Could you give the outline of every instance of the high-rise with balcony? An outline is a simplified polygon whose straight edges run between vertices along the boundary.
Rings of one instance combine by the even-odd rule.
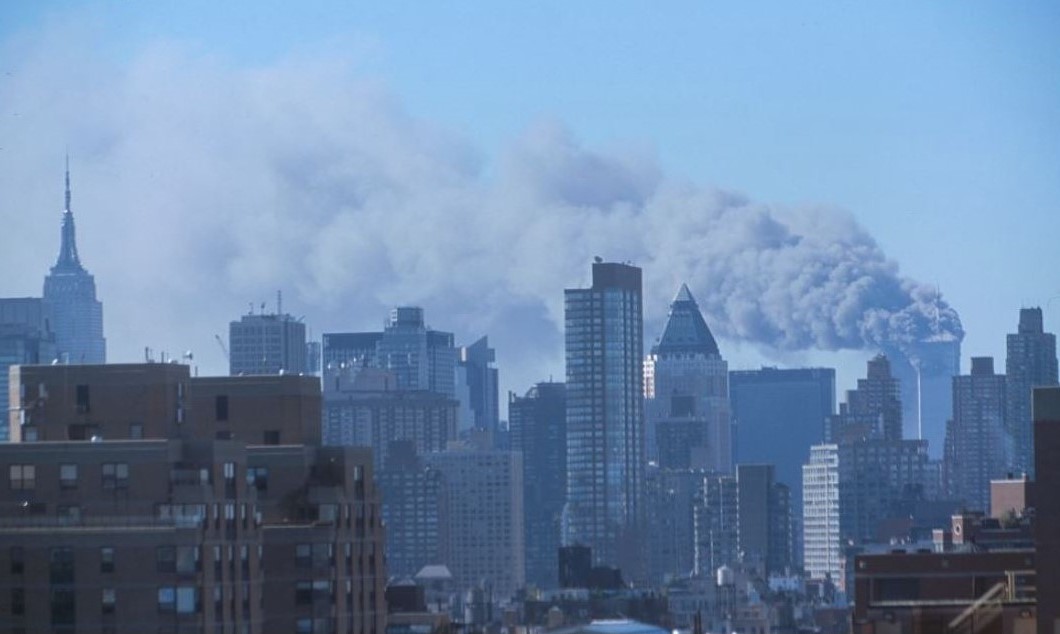
[[[71,196],[69,170],[67,165],[66,175],[65,206],[62,218],[61,242],[57,260],[45,279],[43,289],[43,300],[50,312],[55,339],[57,357],[62,363],[79,364],[95,364],[104,363],[106,359],[106,345],[103,333],[102,305],[97,299],[94,278],[81,264],[76,243],[74,218],[71,209]]]
[[[1058,386],[1058,367],[1055,334],[1044,332],[1042,308],[1026,308],[1020,310],[1017,333],[1007,335],[1006,380],[1006,424],[1015,444],[1014,468],[1025,473],[1033,479],[1034,475],[1034,455],[1031,407],[1032,392],[1034,387]]]
[[[565,335],[567,394],[567,503],[564,520],[564,542],[568,545],[580,544],[591,547],[595,563],[620,567],[632,578],[640,571],[643,521],[642,494],[645,465],[643,415],[643,349],[642,270],[629,264],[598,262],[592,265],[592,287],[565,290]]]

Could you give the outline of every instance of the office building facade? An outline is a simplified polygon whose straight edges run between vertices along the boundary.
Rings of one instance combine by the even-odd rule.
[[[703,469],[718,472],[730,472],[732,468],[732,430],[728,382],[728,367],[687,285],[682,285],[670,308],[670,313],[661,337],[653,347],[645,362],[645,416],[650,459],[668,467]]]
[[[292,374],[311,373],[306,358],[307,347],[305,323],[287,314],[244,314],[239,321],[231,321],[229,327],[229,372],[231,376],[246,375]]]
[[[51,330],[50,318],[43,300],[36,298],[0,298],[0,412],[4,416],[0,425],[0,442],[5,442],[9,439],[7,422],[9,406],[9,368],[14,365],[29,364],[47,364],[56,358],[54,334]]]
[[[561,520],[567,492],[566,475],[567,444],[566,425],[566,386],[562,383],[543,382],[537,384],[522,397],[510,393],[508,406],[511,449],[523,455],[524,538],[527,582],[543,589],[558,588],[557,569],[557,553],[560,546]]]
[[[730,397],[736,431],[736,462],[741,463],[774,464],[776,480],[790,486],[794,500],[801,500],[802,465],[806,463],[811,446],[823,442],[826,419],[835,413],[836,402],[835,370],[828,368],[785,369],[763,368],[759,370],[730,372]]]

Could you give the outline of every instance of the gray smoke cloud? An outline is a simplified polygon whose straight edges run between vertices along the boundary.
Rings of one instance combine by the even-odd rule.
[[[177,352],[192,347],[208,371],[225,371],[213,337],[253,304],[284,288],[286,309],[305,316],[314,332],[378,328],[391,305],[422,304],[433,327],[455,331],[463,341],[488,332],[515,390],[562,369],[562,288],[586,285],[592,256],[632,261],[644,268],[647,339],[652,339],[680,282],[688,282],[716,334],[778,350],[857,349],[920,339],[940,332],[962,337],[959,317],[930,287],[906,278],[850,213],[826,207],[775,208],[735,193],[671,179],[644,153],[587,149],[560,122],[537,122],[496,157],[488,157],[459,135],[409,114],[386,88],[343,59],[293,58],[251,68],[237,67],[171,43],[149,47],[121,64],[93,52],[93,37],[78,28],[55,28],[3,43],[0,88],[0,265],[7,272],[1,294],[36,294],[57,249],[63,147],[72,151],[74,198],[82,259],[98,280],[112,360],[136,360],[145,346]]]

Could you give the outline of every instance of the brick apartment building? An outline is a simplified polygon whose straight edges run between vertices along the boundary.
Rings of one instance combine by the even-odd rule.
[[[385,622],[382,525],[369,450],[320,446],[320,390],[317,378],[293,376],[190,378],[188,366],[156,364],[90,366],[15,366],[11,370],[10,444],[0,446],[0,527],[0,632],[167,632],[246,633],[289,632],[383,634]]]

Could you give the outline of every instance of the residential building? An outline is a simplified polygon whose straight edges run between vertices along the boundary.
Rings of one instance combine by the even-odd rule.
[[[839,414],[829,417],[829,424],[826,430],[826,442],[840,443],[849,438],[875,438],[895,441],[902,439],[902,411],[899,381],[892,376],[890,362],[886,356],[879,355],[868,362],[867,378],[857,380],[857,388],[846,393],[846,403],[841,403]]]
[[[803,498],[803,565],[806,575],[813,580],[829,579],[834,583],[838,583],[843,573],[843,565],[840,517],[840,487],[839,446],[834,444],[822,444],[811,447],[809,462],[803,466],[802,494]]]
[[[695,574],[701,577],[711,577],[721,566],[730,566],[739,560],[739,514],[737,481],[735,475],[717,475],[703,474],[699,482],[701,486],[695,500],[694,521],[694,546]]]
[[[424,567],[449,561],[448,546],[448,519],[447,490],[442,472],[426,464],[422,456],[416,454],[414,442],[406,440],[392,442],[384,468],[377,472],[378,485],[383,497],[382,513],[386,531],[387,568],[390,575],[397,577],[412,577]]]
[[[377,469],[386,464],[391,443],[406,440],[413,442],[418,455],[444,450],[450,442],[457,438],[457,414],[459,403],[452,397],[430,391],[401,389],[396,376],[391,371],[374,368],[347,367],[337,371],[328,371],[324,378],[327,387],[324,392],[323,443],[328,445],[363,446],[372,448]]]
[[[371,634],[385,630],[383,530],[370,453],[365,449],[317,447],[314,426],[320,419],[319,386],[314,392],[305,385],[318,379],[298,376],[190,378],[188,366],[169,364],[16,366],[11,373],[17,399],[9,420],[19,442],[0,447],[0,473],[8,474],[9,485],[0,489],[0,568],[11,572],[0,585],[0,628],[5,631],[116,632],[168,631],[224,632],[323,631]],[[276,430],[278,445],[259,444]],[[226,399],[227,417],[216,416]]]
[[[94,277],[88,273],[80,261],[76,241],[74,218],[72,213],[69,168],[67,163],[66,176],[65,205],[62,219],[61,242],[56,263],[45,278],[43,289],[43,301],[51,317],[51,329],[54,333],[57,358],[63,363],[74,364],[100,364],[106,361],[106,344],[103,332],[103,320],[102,305],[97,299]]]
[[[566,387],[564,383],[543,382],[537,384],[521,398],[510,392],[508,410],[512,450],[522,453],[524,513],[524,538],[527,582],[543,589],[558,588],[558,568],[557,555],[560,544],[561,520],[566,497],[567,455],[566,412]]]
[[[567,498],[564,543],[589,545],[597,563],[618,566],[635,578],[641,569],[643,514],[642,500],[645,460],[643,417],[643,325],[641,269],[630,265],[598,261],[592,265],[592,287],[565,290],[565,336],[567,400]]]
[[[645,362],[645,415],[650,459],[657,461],[663,467],[704,469],[721,473],[732,471],[732,418],[729,405],[728,368],[694,298],[686,285],[682,285],[670,308],[670,312],[661,337],[653,347]]]
[[[1025,308],[1020,310],[1017,333],[1007,335],[1006,378],[1006,403],[1005,422],[1009,433],[1015,442],[1014,470],[1034,478],[1034,464],[1033,428],[1031,412],[1031,398],[1034,387],[1058,386],[1058,367],[1055,334],[1044,332],[1042,308]]]
[[[1011,471],[1014,452],[1014,442],[1005,425],[1006,397],[1006,377],[994,373],[993,357],[972,357],[971,374],[955,377],[953,383],[953,416],[949,426],[947,442],[951,445],[952,453],[948,456],[947,475],[952,494],[965,502],[970,509],[988,510],[990,480],[1004,477]]]
[[[485,581],[493,591],[492,602],[508,599],[525,584],[525,565],[523,505],[522,457],[519,453],[492,449],[485,440],[488,434],[474,439],[470,444],[452,446],[450,450],[424,455],[424,463],[441,473],[444,479],[447,510],[448,559],[445,563],[452,573],[458,589],[470,589]]]

